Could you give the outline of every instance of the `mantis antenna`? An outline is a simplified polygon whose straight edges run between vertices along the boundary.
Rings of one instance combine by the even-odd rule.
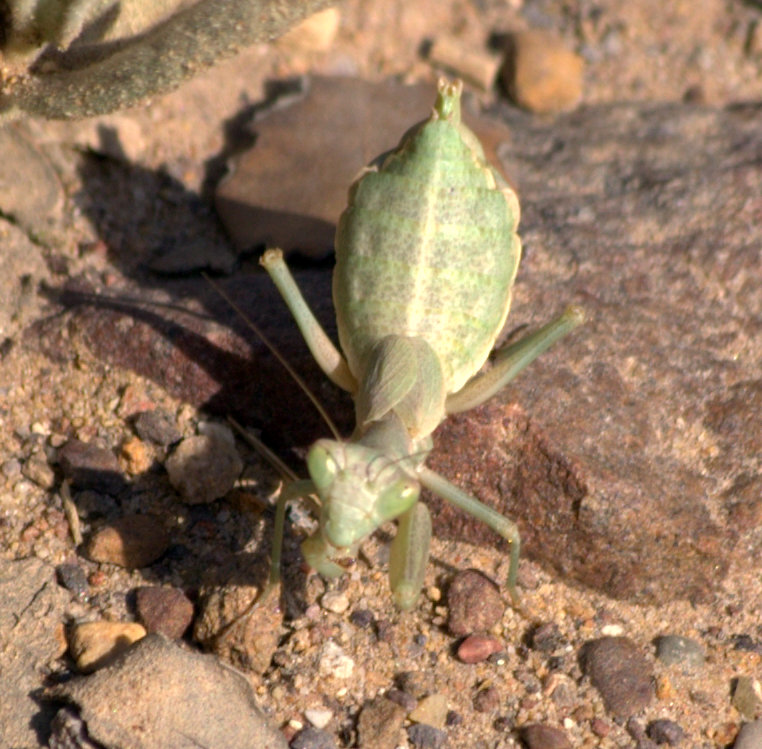
[[[341,437],[336,427],[323,406],[301,377],[274,345],[254,322],[250,320],[237,303],[223,290],[221,286],[210,278],[206,273],[202,272],[204,278],[220,296],[230,306],[280,363],[309,399],[321,417],[325,422],[336,440],[341,442]]]

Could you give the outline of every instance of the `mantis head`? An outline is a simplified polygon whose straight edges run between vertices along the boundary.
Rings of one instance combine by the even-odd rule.
[[[390,458],[377,450],[360,444],[321,439],[316,442],[309,451],[307,461],[309,472],[322,503],[321,527],[323,536],[333,547],[352,548],[386,521],[396,518],[411,508],[418,498],[420,491],[420,484],[406,469],[405,461]]]

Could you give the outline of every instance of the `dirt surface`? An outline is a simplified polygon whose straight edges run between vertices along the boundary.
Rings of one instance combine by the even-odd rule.
[[[762,82],[762,13],[754,3],[708,0],[704,3],[608,0],[593,4],[547,1],[376,2],[342,4],[340,28],[329,50],[315,51],[296,43],[257,47],[145,107],[82,123],[21,122],[3,132],[2,150],[18,160],[14,180],[0,167],[2,270],[0,301],[0,547],[6,560],[34,557],[53,565],[73,564],[85,571],[86,585],[72,594],[64,621],[135,620],[134,590],[145,585],[171,585],[183,590],[198,605],[226,575],[249,595],[263,580],[272,520],[262,509],[277,490],[277,475],[241,441],[245,485],[212,504],[185,505],[168,482],[164,465],[169,448],[145,438],[135,447],[135,415],[150,408],[163,411],[181,436],[190,437],[209,418],[220,421],[237,388],[260,391],[258,427],[281,416],[287,422],[275,447],[296,467],[291,421],[311,421],[306,404],[285,408],[267,388],[282,378],[271,369],[246,372],[215,399],[205,397],[225,371],[239,372],[242,345],[192,293],[165,286],[167,276],[195,278],[199,269],[235,274],[242,286],[255,266],[256,253],[237,252],[213,210],[213,194],[229,157],[251,143],[244,126],[265,96],[268,81],[309,73],[430,82],[438,73],[424,56],[430,42],[446,34],[467,49],[498,56],[497,46],[508,33],[536,28],[553,33],[585,61],[582,107],[610,103],[697,102],[714,109],[760,100]],[[335,747],[427,745],[403,726],[386,742],[357,739],[358,715],[373,716],[371,700],[395,688],[415,701],[427,695],[445,695],[448,747],[545,746],[524,729],[535,722],[560,729],[572,747],[649,746],[640,728],[663,718],[680,725],[686,747],[731,746],[742,723],[760,715],[758,703],[741,713],[732,698],[737,678],[762,679],[762,584],[753,564],[732,563],[718,590],[702,598],[641,605],[564,583],[560,575],[525,559],[520,569],[523,610],[508,609],[489,634],[502,641],[503,651],[478,664],[461,663],[455,655],[459,640],[448,633],[444,592],[454,572],[475,566],[502,584],[507,574],[506,556],[494,547],[435,539],[422,602],[409,614],[394,611],[386,579],[388,532],[369,541],[351,574],[330,585],[303,571],[294,534],[287,540],[283,629],[272,664],[264,675],[247,673],[261,706],[289,740],[309,723],[305,710],[329,715],[323,731]],[[95,345],[62,307],[58,292],[67,288],[124,298],[137,288],[212,323],[206,330],[221,371],[185,366],[186,358],[207,364],[205,343],[170,328],[141,350],[177,379],[188,378],[180,388],[125,365],[120,340],[144,330],[123,319],[110,347]],[[89,560],[72,539],[72,521],[67,519],[59,449],[74,437],[117,455],[119,483],[74,491],[83,536],[127,514],[151,514],[167,529],[173,543],[159,561],[137,570]],[[580,656],[585,642],[610,635],[629,637],[645,659],[654,696],[631,720],[612,712],[584,672]],[[752,560],[759,543],[758,459],[744,466],[748,500],[736,513]],[[702,663],[669,665],[655,656],[654,638],[672,634],[692,638],[706,653]],[[76,670],[71,659],[47,654],[37,668],[40,685],[64,681]],[[740,390],[738,406],[718,430],[746,424],[742,404],[759,402],[757,390]],[[325,383],[318,392],[347,427],[347,402]],[[752,275],[747,288],[750,338],[760,334]],[[42,724],[34,731],[24,722],[28,746],[44,745],[49,729]],[[508,106],[500,89],[474,93],[481,101]],[[259,310],[266,323],[275,295],[263,290]],[[548,645],[532,637],[540,625],[556,627]],[[346,607],[326,603],[326,590],[348,600]],[[127,315],[151,325],[149,309]],[[588,407],[617,413],[612,403],[592,403]],[[319,435],[305,427],[299,446]],[[36,153],[43,167],[22,168]],[[109,338],[108,317],[104,312],[101,340]],[[283,348],[299,351],[295,332]],[[745,431],[752,456],[754,425]],[[325,642],[337,645],[348,665]]]

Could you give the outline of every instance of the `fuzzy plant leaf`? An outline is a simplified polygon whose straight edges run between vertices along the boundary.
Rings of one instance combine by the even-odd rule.
[[[108,113],[137,103],[144,98],[174,89],[185,80],[254,43],[273,40],[302,19],[334,3],[329,0],[111,0],[0,0],[0,121],[27,115],[55,119],[71,119]]]

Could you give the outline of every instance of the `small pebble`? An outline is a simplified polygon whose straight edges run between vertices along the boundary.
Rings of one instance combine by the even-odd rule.
[[[738,634],[733,636],[735,650],[759,653],[757,654],[762,654],[762,642],[753,638],[747,634]]]
[[[79,670],[86,673],[90,672],[109,664],[135,642],[145,637],[146,631],[140,624],[129,622],[98,621],[73,625],[69,630],[68,635],[69,650]]]
[[[705,653],[700,643],[693,639],[677,635],[664,635],[656,638],[656,657],[666,665],[680,664],[690,667],[700,667],[705,661]]]
[[[668,675],[664,673],[657,675],[655,686],[655,693],[658,700],[665,701],[673,700],[677,698],[677,693],[673,684]]]
[[[711,737],[716,745],[724,747],[732,743],[740,731],[737,723],[733,721],[726,721],[715,726],[711,732]],[[754,749],[758,749],[758,745],[754,744]],[[735,745],[732,749],[738,749]]]
[[[675,746],[682,742],[686,737],[685,732],[680,725],[673,721],[668,719],[660,719],[651,722],[647,728],[647,735],[658,744],[668,744],[671,746]]]
[[[500,692],[496,687],[491,686],[484,689],[480,689],[475,696],[473,701],[474,709],[478,712],[485,713],[494,712],[498,710],[501,704]]]
[[[739,676],[736,680],[732,698],[732,705],[742,716],[748,720],[753,720],[759,717],[762,712],[762,688],[759,681],[754,678],[746,676]]]
[[[600,718],[596,717],[591,720],[590,725],[591,731],[597,736],[601,738],[608,736],[612,729],[612,725]]]
[[[187,503],[192,504],[210,503],[223,496],[232,489],[243,468],[243,464],[234,444],[215,433],[187,438],[180,443],[165,462],[170,482]]]
[[[16,458],[11,458],[3,462],[1,470],[3,474],[6,478],[13,478],[17,476],[21,473],[22,465],[20,461]]]
[[[351,613],[349,618],[351,623],[360,628],[368,628],[373,622],[374,617],[373,612],[367,609],[359,609],[361,610],[356,610]]]
[[[327,709],[314,708],[304,710],[304,715],[307,721],[313,725],[316,729],[324,729],[330,722],[333,716],[332,711]]]
[[[292,740],[289,745],[291,749],[336,749],[336,744],[333,737],[328,733],[310,726],[299,732]]]
[[[620,636],[624,634],[624,629],[621,624],[605,624],[601,629],[601,634],[604,636],[609,636],[613,637]]]
[[[426,671],[408,671],[399,673],[396,680],[400,689],[411,695],[418,701],[433,691],[433,678],[431,673]]]
[[[160,446],[166,447],[179,441],[182,436],[173,419],[162,408],[139,413],[135,418],[133,426],[138,436],[143,440],[149,441]]]
[[[648,662],[635,643],[625,637],[605,637],[585,643],[582,654],[583,669],[601,695],[607,710],[616,718],[627,718],[648,705],[654,696],[651,671]]]
[[[446,723],[446,727],[455,727],[460,725],[463,723],[464,719],[462,715],[456,711],[450,709],[447,714]]]
[[[530,647],[534,650],[546,653],[552,653],[565,645],[565,642],[556,623],[550,622],[540,624],[533,629],[530,634],[529,641]]]
[[[447,696],[438,692],[425,697],[419,701],[418,705],[408,716],[409,719],[417,723],[423,723],[433,727],[442,729],[445,727],[448,708]]]
[[[401,705],[383,696],[379,696],[366,702],[359,715],[357,727],[359,740],[357,745],[369,749],[385,749],[389,747],[394,747],[398,744],[400,731],[403,725],[407,710]]]
[[[408,738],[413,747],[420,749],[441,749],[446,746],[447,740],[447,733],[442,730],[426,724],[414,724],[407,728]]]
[[[65,588],[78,597],[83,597],[88,591],[88,583],[86,574],[82,567],[75,563],[65,563],[57,566],[56,571],[59,583]]]
[[[530,724],[521,727],[520,732],[521,737],[529,749],[571,749],[571,745],[565,732],[559,728],[544,724]]]
[[[518,105],[530,111],[542,114],[552,114],[573,109],[582,99],[584,67],[584,62],[581,57],[566,48],[562,41],[555,35],[544,31],[531,30],[513,34],[502,72],[502,77],[505,87]]]
[[[502,617],[505,610],[505,605],[500,595],[499,586],[477,570],[469,569],[457,574],[450,584],[447,595],[447,603],[449,611],[448,628],[453,635],[462,636],[477,632],[488,632]]]
[[[732,749],[759,749],[762,745],[762,720],[755,720],[755,721],[744,724],[739,731]]]
[[[642,722],[634,717],[630,717],[627,721],[626,726],[627,731],[636,742],[634,749],[656,749],[657,744],[647,737],[645,728]]]
[[[498,638],[488,635],[479,635],[478,634],[467,637],[458,647],[457,656],[461,662],[469,664],[477,663],[485,660],[495,653],[501,652],[504,648],[503,644]]]
[[[354,663],[353,659],[345,654],[341,647],[331,640],[327,640],[323,646],[318,666],[321,675],[341,679],[350,679],[354,670]]]
[[[418,703],[415,697],[408,693],[399,689],[393,688],[386,693],[385,697],[389,700],[404,708],[406,714],[414,710]]]
[[[349,600],[345,593],[336,591],[327,591],[322,597],[320,603],[323,609],[339,614],[345,612],[349,606]]]
[[[163,634],[170,639],[180,639],[191,624],[194,612],[193,604],[180,589],[171,587],[153,586],[144,586],[138,588],[136,592],[136,610],[138,618],[149,633],[157,632]]]
[[[120,453],[125,465],[127,472],[133,475],[145,473],[152,465],[153,459],[142,440],[137,437],[133,437],[126,441],[121,447]]]
[[[38,452],[31,455],[24,463],[21,470],[22,474],[42,488],[49,489],[55,485],[56,479],[54,470],[49,464],[45,453]]]
[[[563,711],[572,707],[578,702],[577,692],[573,682],[566,678],[555,683],[555,685],[546,687],[544,693],[548,694],[548,689],[551,689],[550,694],[554,704]]]
[[[91,561],[112,563],[128,569],[135,569],[148,566],[161,557],[168,547],[170,542],[169,535],[160,521],[155,517],[147,515],[128,515],[100,528],[92,534],[86,545],[85,554]]]
[[[124,487],[126,483],[115,455],[109,450],[75,439],[71,439],[62,446],[58,453],[59,464],[65,477],[72,479],[72,486],[78,489],[91,489],[108,493],[115,493]]]

